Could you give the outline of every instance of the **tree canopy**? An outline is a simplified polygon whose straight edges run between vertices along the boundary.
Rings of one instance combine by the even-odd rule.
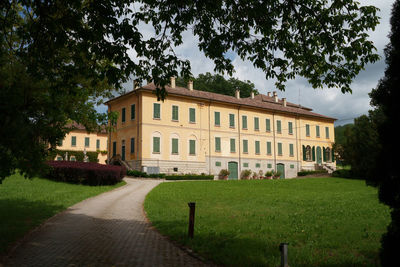
[[[84,124],[88,129],[93,128],[99,120],[105,120],[93,109],[99,100],[110,96],[111,90],[120,90],[123,83],[134,77],[140,81],[152,79],[158,87],[157,94],[162,100],[165,96],[164,87],[172,76],[191,77],[190,63],[175,52],[177,47],[183,43],[183,34],[190,31],[198,38],[197,47],[215,63],[215,71],[230,74],[234,71],[232,62],[226,53],[235,52],[241,59],[253,62],[254,67],[263,70],[267,79],[276,79],[276,87],[283,90],[285,82],[297,75],[305,77],[313,87],[337,87],[344,92],[349,91],[351,81],[367,63],[376,61],[378,57],[372,42],[368,38],[367,32],[378,24],[377,9],[372,6],[362,6],[355,0],[320,0],[214,1],[164,1],[144,0],[140,1],[118,0],[93,1],[83,0],[55,1],[32,0],[11,0],[0,2],[0,106],[1,160],[0,181],[17,169],[31,177],[40,169],[48,149],[62,139],[66,133],[65,124],[68,118]],[[143,26],[152,28],[154,35],[148,36],[143,33]]]
[[[246,81],[242,81],[236,78],[232,78],[226,79],[220,74],[212,74],[208,72],[204,74],[199,74],[198,77],[190,79],[193,81],[196,90],[204,91],[233,96],[235,96],[235,91],[240,90],[241,97],[250,97],[252,92],[256,94],[259,93],[252,82],[248,80]],[[178,77],[176,80],[176,84],[179,86],[186,87],[188,82],[190,78]]]

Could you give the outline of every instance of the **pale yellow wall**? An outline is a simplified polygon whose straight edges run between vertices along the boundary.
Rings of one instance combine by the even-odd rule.
[[[98,150],[103,151],[107,151],[107,134],[99,133],[88,133],[83,130],[75,130],[68,133],[65,137],[63,141],[61,146],[57,146],[56,149],[61,150],[67,150],[82,151],[85,149],[89,152],[89,151],[93,152]],[[99,163],[105,164],[105,160],[107,159],[107,155],[99,153],[98,160],[99,158]],[[76,145],[72,147],[72,138],[74,135],[76,138]],[[85,147],[85,137],[89,137],[89,146]],[[96,145],[97,141],[95,140],[100,140],[100,148],[97,148]]]

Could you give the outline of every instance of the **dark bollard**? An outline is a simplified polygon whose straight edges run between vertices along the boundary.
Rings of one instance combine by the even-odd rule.
[[[194,232],[194,228],[195,210],[195,202],[189,202],[188,205],[190,209],[189,214],[189,221],[188,236],[191,238],[193,238]]]
[[[281,267],[289,267],[288,262],[288,243],[281,243],[279,246],[281,254]]]

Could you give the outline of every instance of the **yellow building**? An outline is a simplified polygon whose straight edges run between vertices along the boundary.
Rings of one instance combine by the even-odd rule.
[[[84,126],[76,123],[72,123],[71,126],[72,130],[66,135],[64,139],[56,148],[57,150],[64,151],[75,151],[98,152],[98,162],[102,164],[106,164],[107,158],[107,153],[103,153],[107,151],[107,140],[108,136],[105,130],[98,133],[88,133]],[[72,154],[68,155],[68,161],[76,161],[76,157]],[[65,156],[57,155],[54,160],[65,160]]]
[[[335,169],[332,148],[334,140],[334,119],[315,113],[310,109],[287,102],[286,99],[279,99],[276,93],[265,95],[258,95],[240,99],[240,92],[236,91],[236,97],[195,90],[193,88],[193,83],[189,82],[188,88],[177,87],[172,77],[170,86],[166,87],[168,95],[164,102],[158,101],[155,92],[155,85],[151,83],[108,101],[108,110],[120,113],[115,127],[115,131],[109,134],[109,158],[118,155],[134,169],[172,174],[177,173],[208,173],[217,175],[221,169],[230,169],[230,179],[238,179],[242,170],[249,169],[255,172],[273,170],[281,172],[284,178],[296,177],[299,170],[313,170],[319,167]]]

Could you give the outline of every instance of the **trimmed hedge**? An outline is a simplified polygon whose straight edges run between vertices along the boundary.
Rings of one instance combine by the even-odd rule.
[[[165,179],[168,180],[214,180],[214,175],[205,175],[189,174],[185,174],[183,175],[169,175],[165,176]]]
[[[341,169],[334,171],[332,174],[333,177],[345,178],[354,179],[363,179],[359,177],[355,177],[354,174],[351,169]]]
[[[324,174],[328,173],[327,170],[317,170],[311,171],[303,170],[297,173],[298,176],[304,176],[318,174]]]
[[[96,163],[86,162],[58,161],[50,161],[46,163],[50,167],[46,175],[46,178],[57,181],[70,183],[90,185],[110,185],[115,184],[121,181],[126,174],[126,168],[121,166],[105,165],[100,164]]]

